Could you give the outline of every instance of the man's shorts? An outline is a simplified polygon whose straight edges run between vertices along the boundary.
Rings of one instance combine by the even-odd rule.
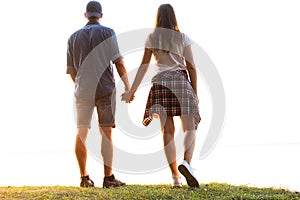
[[[115,117],[116,97],[114,92],[113,94],[99,98],[96,98],[94,102],[90,102],[87,100],[83,99],[75,98],[76,106],[77,124],[77,128],[90,128],[91,124],[91,121],[94,109],[96,106],[98,117],[98,122],[100,127],[115,127]]]

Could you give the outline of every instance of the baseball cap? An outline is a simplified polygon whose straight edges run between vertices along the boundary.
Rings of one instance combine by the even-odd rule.
[[[91,1],[87,4],[86,9],[86,16],[87,18],[94,17],[100,18],[100,16],[102,12],[102,7],[100,3],[96,1]]]

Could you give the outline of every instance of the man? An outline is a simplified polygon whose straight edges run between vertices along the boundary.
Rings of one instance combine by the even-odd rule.
[[[75,84],[75,96],[77,120],[77,131],[75,147],[75,152],[78,162],[81,175],[80,187],[94,187],[94,182],[90,179],[86,169],[87,151],[86,144],[86,140],[90,126],[93,111],[95,106],[97,110],[100,134],[102,135],[101,152],[104,163],[104,174],[103,187],[118,187],[126,184],[114,178],[112,171],[113,147],[111,134],[115,124],[114,118],[116,101],[115,92],[115,82],[113,74],[111,62],[115,64],[118,73],[125,86],[125,91],[130,90],[130,85],[128,81],[126,70],[124,66],[123,58],[120,54],[114,30],[99,24],[100,20],[103,16],[102,11],[102,7],[100,3],[96,1],[91,1],[87,4],[85,16],[89,22],[81,29],[72,34],[68,40],[67,63],[67,72],[71,77]]]

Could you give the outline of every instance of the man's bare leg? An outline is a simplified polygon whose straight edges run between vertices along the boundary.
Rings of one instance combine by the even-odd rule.
[[[102,158],[103,156],[104,168],[104,176],[111,176],[112,174],[112,167],[113,155],[113,151],[112,132],[112,127],[100,127],[100,132],[102,136],[101,150]]]
[[[76,137],[75,148],[75,152],[79,166],[81,177],[86,176],[88,175],[86,169],[87,151],[86,144],[86,140],[88,133],[88,128],[78,128],[77,134]]]

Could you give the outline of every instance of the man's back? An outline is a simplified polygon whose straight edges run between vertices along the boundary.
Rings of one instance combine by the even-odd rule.
[[[115,56],[114,54],[115,44],[111,44],[109,39],[115,36],[115,34],[113,30],[107,27],[100,25],[99,22],[89,22],[81,29],[72,34],[68,42],[68,55],[67,64],[68,66],[67,73],[73,74],[77,74],[79,72],[80,68],[88,58],[88,56],[92,51],[96,49],[100,54],[106,54],[101,57],[101,63],[97,63],[98,67],[104,70],[102,76],[97,78],[100,78],[97,88],[95,97],[100,97],[111,94],[115,87],[113,72],[113,69],[110,63],[111,59]],[[100,46],[102,42],[102,44],[107,43],[104,47]]]

